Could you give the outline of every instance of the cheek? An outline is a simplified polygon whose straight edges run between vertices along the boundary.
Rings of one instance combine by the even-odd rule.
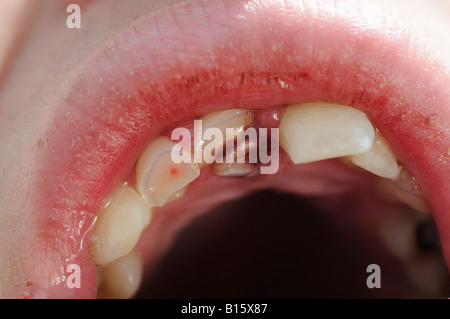
[[[27,31],[33,16],[37,2],[30,0],[22,0],[20,1],[4,1],[0,3],[0,77],[0,81],[3,76],[15,53],[24,37],[26,31]]]

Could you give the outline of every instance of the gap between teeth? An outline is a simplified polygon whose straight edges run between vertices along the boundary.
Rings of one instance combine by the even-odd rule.
[[[204,158],[198,159],[197,163],[174,163],[171,159],[171,152],[176,143],[166,137],[161,136],[152,141],[139,156],[136,166],[136,188],[123,184],[113,193],[109,202],[99,213],[91,241],[91,253],[94,263],[98,265],[108,265],[106,273],[113,273],[125,269],[131,269],[136,279],[140,270],[134,265],[136,258],[127,258],[137,243],[141,234],[150,222],[153,207],[162,206],[172,200],[183,196],[185,188],[199,176],[201,167],[207,165]],[[324,103],[309,103],[287,106],[280,123],[280,144],[295,164],[305,163],[338,157],[348,157],[356,165],[379,176],[394,180],[399,174],[400,168],[387,143],[378,131],[374,128],[365,114],[358,110],[348,106]],[[226,128],[241,130],[252,126],[254,117],[253,111],[235,109],[213,113],[202,117],[202,133],[209,128],[219,128],[225,137]],[[215,174],[222,176],[243,176],[253,172],[254,166],[248,163],[225,163],[213,163]],[[217,150],[223,148],[229,142],[226,138],[222,141],[214,140],[207,143],[194,137],[193,154],[196,148],[212,147]],[[105,274],[102,285],[113,294],[117,287],[104,282],[113,279]],[[247,144],[238,146],[247,151],[257,145]],[[123,279],[122,284],[130,291],[135,289]],[[124,263],[130,266],[125,268]]]

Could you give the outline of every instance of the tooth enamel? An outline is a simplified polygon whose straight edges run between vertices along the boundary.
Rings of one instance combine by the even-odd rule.
[[[248,110],[238,109],[232,109],[228,110],[220,111],[208,114],[202,117],[202,136],[207,129],[212,128],[217,128],[222,132],[223,140],[201,141],[201,137],[196,139],[194,146],[194,154],[202,154],[196,149],[204,149],[207,147],[210,149],[215,149],[222,148],[228,141],[226,134],[226,128],[235,129],[236,134],[243,131],[247,127],[251,125],[253,118],[253,112]],[[198,159],[195,160],[199,163]]]
[[[350,157],[351,161],[358,166],[374,174],[384,178],[392,179],[396,179],[400,172],[400,168],[384,137],[377,131],[373,145],[370,151],[363,154]]]
[[[308,103],[304,104],[292,105],[287,107],[280,124],[281,145],[291,158],[295,164],[307,163],[332,158],[351,155],[358,155],[368,152],[372,147],[375,136],[374,128],[363,112],[348,106],[324,103]]]
[[[107,263],[117,259],[129,253],[134,247],[138,241],[142,232],[150,222],[151,216],[151,208],[137,193],[134,189],[123,184],[112,196],[110,201],[100,212],[98,216],[91,240],[91,253],[93,257],[93,261],[98,265]]]
[[[219,176],[235,177],[248,175],[249,173],[253,172],[254,168],[251,164],[247,163],[216,163],[214,166],[214,173]]]
[[[225,163],[245,163],[245,155],[251,152],[250,154],[253,154],[253,159],[251,155],[249,158],[250,163],[256,163],[257,161],[254,155],[256,154],[258,148],[257,143],[254,139],[250,139],[246,140],[244,136],[241,135],[242,139],[238,138],[236,148],[231,152],[225,156]],[[255,129],[255,136],[257,134]]]
[[[140,285],[142,278],[142,263],[140,255],[136,251],[129,254],[104,266],[101,271],[101,283],[99,287],[98,297],[104,299],[128,299],[134,296]]]
[[[189,163],[181,163],[177,164],[172,161],[171,152],[176,143],[165,137],[159,137],[152,142],[141,154],[137,162],[136,167],[137,189],[143,198],[149,201],[154,207],[158,206],[162,206],[176,193],[181,190],[198,177],[200,173],[199,169],[195,164]]]

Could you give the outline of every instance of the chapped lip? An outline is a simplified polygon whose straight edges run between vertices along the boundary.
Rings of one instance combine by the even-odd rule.
[[[414,43],[403,26],[385,17],[377,19],[369,8],[360,9],[351,1],[338,1],[322,6],[315,1],[298,3],[281,1],[200,1],[180,5],[146,16],[106,43],[100,52],[90,58],[73,77],[71,89],[62,93],[66,100],[58,110],[47,133],[49,143],[37,160],[36,195],[35,234],[37,240],[28,260],[38,265],[29,275],[34,285],[26,292],[35,297],[96,297],[96,286],[91,282],[95,276],[95,268],[90,259],[86,241],[96,213],[112,190],[127,174],[142,148],[165,128],[176,125],[180,121],[219,109],[238,107],[254,109],[301,102],[320,101],[351,105],[364,111],[390,142],[400,162],[414,172],[441,228],[442,243],[450,242],[450,233],[442,231],[450,227],[446,214],[450,203],[449,162],[450,79],[440,74],[439,65],[430,62],[421,43]],[[68,263],[77,263],[83,267],[82,288],[74,292],[65,287],[63,271]],[[450,262],[450,249],[444,245],[445,258]]]

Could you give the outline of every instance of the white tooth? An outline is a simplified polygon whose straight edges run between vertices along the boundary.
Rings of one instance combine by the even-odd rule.
[[[351,161],[355,164],[364,169],[374,174],[384,178],[392,179],[396,179],[400,172],[400,168],[397,162],[395,157],[389,147],[389,146],[383,136],[377,130],[374,142],[372,147],[370,151],[361,155],[357,155],[350,157]]]
[[[140,286],[142,278],[142,263],[140,255],[136,252],[133,252],[104,266],[101,271],[101,282],[98,293],[98,297],[102,299],[128,299],[134,296]]]
[[[205,115],[201,118],[202,128],[202,138],[205,131],[212,128],[220,130],[224,139],[222,141],[217,139],[202,141],[200,137],[194,140],[194,154],[200,154],[199,150],[205,149],[206,147],[209,149],[222,149],[225,144],[234,140],[234,135],[227,139],[226,129],[234,129],[235,134],[242,132],[245,128],[250,126],[253,120],[253,112],[248,110],[238,109],[232,109],[228,110],[220,111]],[[205,162],[205,158],[201,159]],[[195,162],[199,162],[198,158]],[[204,165],[207,163],[201,163]]]
[[[137,189],[143,198],[149,201],[154,207],[158,206],[162,206],[175,194],[187,186],[191,182],[197,178],[200,174],[200,170],[195,164],[182,162],[178,164],[173,162],[171,156],[172,148],[177,144],[166,137],[159,137],[152,142],[142,153],[138,159],[136,167]]]
[[[214,166],[214,172],[215,174],[220,176],[235,177],[248,175],[250,173],[254,171],[254,166],[248,163],[216,163]]]
[[[110,201],[105,207],[101,209],[96,222],[91,240],[91,254],[95,263],[98,265],[107,263],[117,259],[129,253],[134,247],[138,241],[143,230],[147,227],[150,222],[151,216],[151,208],[137,193],[134,189],[123,184],[112,196]]]
[[[337,157],[362,154],[367,152],[371,149],[375,136],[374,128],[363,112],[348,106],[319,102],[321,103],[308,103],[288,106],[282,118],[280,125],[280,133],[281,145],[295,164],[307,163]]]

